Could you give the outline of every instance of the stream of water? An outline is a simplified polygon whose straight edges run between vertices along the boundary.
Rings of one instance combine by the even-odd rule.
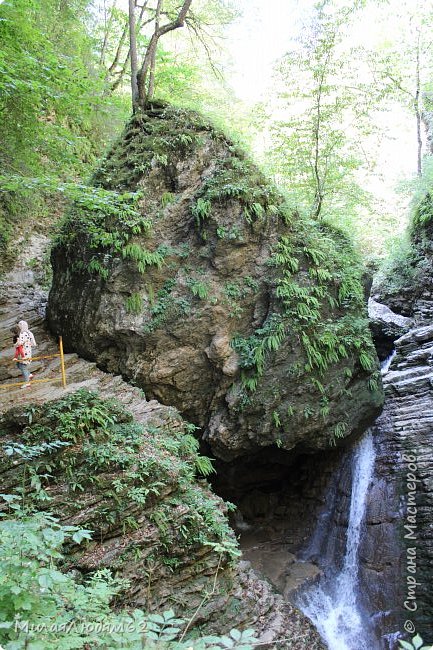
[[[370,634],[368,617],[364,615],[359,599],[358,588],[359,559],[358,551],[369,486],[373,476],[375,453],[372,434],[369,432],[354,446],[352,462],[353,479],[345,555],[342,567],[339,571],[335,569],[324,575],[319,584],[307,589],[300,598],[298,604],[302,610],[314,624],[330,650],[373,650],[375,644]]]

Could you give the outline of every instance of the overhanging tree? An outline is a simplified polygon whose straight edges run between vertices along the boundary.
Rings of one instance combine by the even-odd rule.
[[[192,4],[192,0],[184,0],[183,4],[173,13],[164,11],[164,0],[157,0],[153,24],[153,30],[141,66],[138,64],[135,6],[135,0],[129,0],[129,24],[130,46],[131,78],[132,102],[134,111],[143,106],[153,97],[155,82],[155,67],[157,47],[160,39],[166,34],[184,26],[186,17]],[[161,21],[166,17],[165,23]]]
[[[184,101],[187,97],[198,96],[211,92],[209,88],[209,72],[217,85],[222,86],[221,62],[228,57],[222,53],[222,36],[225,28],[237,14],[231,0],[189,0],[185,2],[178,0],[128,0],[128,8],[126,12],[119,6],[119,0],[111,0],[111,4],[105,7],[104,18],[100,20],[94,35],[95,39],[99,44],[100,60],[106,71],[107,89],[108,94],[125,89],[127,81],[132,88],[133,105],[134,111],[147,103],[156,92],[170,98],[170,101]],[[172,37],[164,40],[165,35],[184,26],[188,29],[183,38]],[[215,83],[211,82],[213,94],[215,94]]]
[[[398,2],[396,21],[399,28],[392,41],[388,36],[378,51],[373,54],[372,63],[375,73],[382,81],[388,84],[388,92],[393,94],[410,112],[415,120],[415,132],[417,154],[416,159],[417,175],[421,177],[425,135],[423,127],[423,122],[428,134],[431,129],[431,86],[433,74],[433,12],[429,2]]]

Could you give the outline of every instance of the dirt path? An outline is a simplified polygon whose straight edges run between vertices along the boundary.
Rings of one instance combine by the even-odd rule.
[[[95,364],[80,358],[75,354],[65,354],[67,389],[62,388],[60,362],[58,358],[47,360],[35,361],[32,365],[34,380],[29,388],[22,389],[18,386],[6,385],[21,381],[21,374],[12,361],[14,350],[10,328],[20,320],[26,320],[35,336],[37,346],[34,350],[35,357],[58,353],[58,342],[47,330],[44,321],[47,293],[40,284],[40,265],[49,245],[49,239],[41,235],[35,235],[28,243],[14,269],[0,279],[0,414],[13,406],[32,402],[40,403],[58,398],[66,393],[82,388],[94,390],[105,397],[115,397],[127,407],[139,421],[148,420],[149,416],[159,416],[163,419],[174,414],[174,409],[161,405],[155,400],[147,401],[142,391],[129,385],[120,377],[98,370]],[[52,380],[43,384],[37,382],[42,379]]]

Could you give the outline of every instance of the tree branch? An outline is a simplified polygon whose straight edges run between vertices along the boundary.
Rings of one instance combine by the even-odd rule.
[[[121,83],[126,72],[130,59],[130,47],[120,70],[116,74],[114,71],[120,57],[121,49],[127,34],[128,34],[128,22],[124,28],[125,38],[122,43],[120,43],[114,60],[112,66],[110,66],[109,71],[112,77],[115,75],[119,78],[113,81],[110,87],[110,91],[113,92]],[[152,21],[154,17],[142,23],[142,20],[147,3],[147,0],[141,8],[140,15],[137,22],[136,33],[139,33],[144,26]],[[123,32],[121,39],[122,41]]]
[[[150,61],[150,68],[149,83],[147,95],[148,99],[152,98],[154,91],[155,72],[156,52],[156,42],[151,52]],[[160,28],[160,15],[161,13],[163,0],[158,0],[157,5],[155,19],[155,32],[157,33]]]
[[[109,35],[114,14],[114,9],[116,6],[116,0],[113,0],[113,2],[108,13],[109,17],[107,22],[107,12],[105,12],[104,23],[105,21],[104,37],[101,49],[100,60],[100,64],[103,65],[105,64],[105,53],[107,48]]]
[[[192,3],[192,0],[184,0],[184,1],[175,20],[162,26],[155,26],[155,30],[150,40],[144,59],[142,66],[137,76],[138,86],[139,102],[143,107],[147,100],[146,89],[146,79],[152,59],[156,52],[157,45],[160,38],[167,33],[183,26],[188,12]],[[161,5],[160,11],[162,11],[162,3]],[[160,0],[158,0],[159,5]]]

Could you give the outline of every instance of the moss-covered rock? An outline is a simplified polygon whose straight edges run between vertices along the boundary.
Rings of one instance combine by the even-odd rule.
[[[378,413],[383,402],[377,360],[368,330],[359,263],[346,237],[324,222],[306,221],[290,213],[282,197],[241,150],[194,113],[157,105],[134,117],[93,178],[96,187],[122,192],[115,207],[76,204],[65,223],[53,252],[54,279],[48,306],[48,320],[52,330],[62,334],[68,347],[96,361],[100,366],[130,378],[151,397],[175,406],[202,430],[215,455],[228,459],[276,444],[288,450],[300,445],[308,449],[325,448],[365,427]]]

